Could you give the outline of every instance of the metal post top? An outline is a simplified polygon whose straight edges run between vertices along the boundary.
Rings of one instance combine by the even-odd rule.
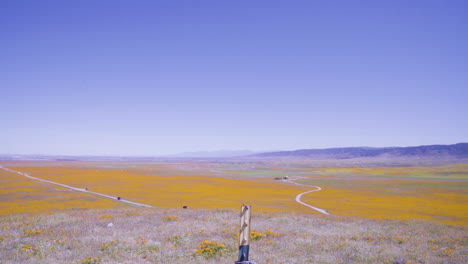
[[[255,262],[251,261],[235,261],[235,264],[257,264]]]

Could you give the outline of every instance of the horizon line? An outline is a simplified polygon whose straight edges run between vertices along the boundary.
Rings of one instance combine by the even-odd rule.
[[[272,152],[284,152],[304,150],[324,150],[329,149],[352,148],[400,148],[411,147],[434,146],[447,146],[461,144],[468,144],[468,140],[467,142],[459,142],[451,144],[430,144],[418,145],[396,146],[386,146],[382,147],[364,146],[348,146],[338,147],[316,148],[301,148],[289,150],[280,150],[258,151],[246,149],[236,150],[223,149],[208,151],[201,150],[199,151],[186,151],[173,154],[155,155],[134,155],[104,154],[49,154],[33,153],[29,154],[15,153],[0,153],[0,156],[50,156],[73,157],[102,157],[125,158],[131,158],[129,157],[138,158],[211,158],[207,156],[205,157],[195,157],[197,156],[189,157],[177,157],[177,155],[192,153],[203,152],[208,153],[212,152],[229,151],[233,152],[238,151],[246,151],[255,152],[255,154],[267,153]],[[244,154],[239,156],[245,156]]]

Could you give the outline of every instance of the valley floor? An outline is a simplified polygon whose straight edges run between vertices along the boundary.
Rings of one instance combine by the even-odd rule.
[[[144,163],[110,162],[22,162],[2,162],[0,166],[22,173],[0,169],[0,263],[63,263],[86,264],[109,263],[233,263],[237,258],[239,207],[243,204],[253,205],[251,259],[259,264],[294,263],[364,263],[419,264],[444,263],[450,264],[468,263],[468,193],[468,164],[427,167],[312,168],[305,164],[247,163]],[[133,207],[136,203],[126,203],[113,198],[122,196],[124,200],[150,205],[152,208]],[[100,197],[91,192],[106,194]],[[186,204],[190,209],[181,209]],[[316,209],[304,205],[313,205]]]

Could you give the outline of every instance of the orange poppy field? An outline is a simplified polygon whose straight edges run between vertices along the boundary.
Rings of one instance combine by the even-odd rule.
[[[432,167],[387,167],[365,168],[304,168],[289,166],[285,168],[266,163],[244,163],[176,162],[172,163],[118,162],[54,162],[23,161],[19,162],[1,162],[1,166],[39,178],[93,191],[160,208],[179,208],[186,206],[193,208],[220,209],[237,209],[241,204],[249,203],[258,211],[277,212],[291,212],[313,214],[320,213],[295,202],[296,195],[320,186],[322,190],[302,195],[302,201],[306,203],[326,210],[334,215],[383,219],[426,219],[452,225],[466,225],[468,218],[468,165],[455,165]],[[36,212],[49,212],[84,209],[117,208],[132,206],[120,202],[116,199],[110,199],[83,192],[74,191],[63,187],[34,180],[16,173],[0,170],[0,215]],[[287,181],[274,179],[288,175]]]

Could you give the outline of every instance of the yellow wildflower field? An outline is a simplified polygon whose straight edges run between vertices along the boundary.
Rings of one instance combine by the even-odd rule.
[[[468,218],[468,195],[464,194],[446,193],[436,193],[429,190],[425,193],[421,193],[414,195],[405,196],[405,195],[390,194],[384,191],[370,190],[351,190],[326,188],[319,193],[313,193],[304,197],[303,201],[318,207],[327,209],[330,213],[345,216],[350,216],[383,219],[397,219],[401,220],[416,219],[425,219],[436,220],[447,224],[466,225]]]
[[[162,208],[181,208],[185,206],[192,208],[219,209],[236,209],[242,204],[251,204],[257,211],[290,212],[317,214],[319,213],[296,202],[295,197],[300,193],[314,189],[308,185],[320,186],[323,190],[302,195],[302,201],[309,204],[326,210],[334,215],[383,219],[428,219],[448,224],[465,225],[468,221],[467,165],[456,165],[433,167],[386,167],[364,168],[284,168],[267,165],[208,163],[177,163],[73,162],[16,162],[3,164],[6,167],[40,178],[117,197]],[[0,182],[2,186],[0,193],[0,215],[27,212],[42,212],[88,208],[103,208],[128,207],[129,205],[113,200],[65,189],[57,186],[34,181],[18,174],[0,170]],[[292,177],[286,181],[273,179],[288,174]]]
[[[352,216],[382,219],[426,219],[433,220],[448,224],[463,225],[468,224],[468,182],[466,178],[467,169],[466,165],[452,165],[454,166],[431,167],[390,168],[366,168],[320,169],[299,180],[303,184],[318,185],[322,187],[322,191],[304,195],[302,201],[321,208],[326,208],[330,213],[345,216]]]
[[[55,185],[50,185],[32,180],[17,174],[0,169],[0,215],[6,215],[18,213],[33,212],[49,212],[76,209],[101,208],[116,208],[116,203],[110,200],[97,197],[93,195],[71,191]]]
[[[88,190],[126,199],[132,201],[148,204],[155,207],[174,208],[180,208],[185,205],[194,208],[219,209],[230,208],[237,209],[241,203],[249,203],[261,211],[284,211],[309,212],[310,210],[298,204],[293,200],[296,194],[305,191],[303,187],[274,183],[241,179],[233,179],[220,177],[175,175],[171,176],[161,176],[149,173],[144,169],[131,169],[125,170],[58,167],[17,167],[9,166],[10,169],[27,173],[32,176],[80,188],[88,188]],[[107,208],[113,201],[108,199],[104,205],[97,203],[94,208]],[[16,174],[15,177],[23,180],[23,176]],[[32,189],[30,193],[36,193]],[[75,192],[76,196],[80,194]]]

